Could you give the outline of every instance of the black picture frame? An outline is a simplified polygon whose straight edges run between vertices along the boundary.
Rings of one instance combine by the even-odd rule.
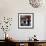
[[[18,28],[21,29],[33,29],[34,27],[34,13],[18,13]],[[28,20],[28,21],[27,22],[27,20]]]

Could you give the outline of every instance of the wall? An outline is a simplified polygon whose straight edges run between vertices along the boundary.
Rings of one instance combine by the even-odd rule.
[[[45,34],[46,36],[45,30],[46,30],[45,26],[46,28],[45,24],[46,22],[45,22],[46,8],[45,4],[44,3],[41,7],[37,8],[34,8],[30,5],[28,0],[0,0],[0,19],[4,17],[4,16],[8,17],[12,17],[13,18],[12,23],[12,27],[11,25],[10,31],[7,32],[11,34],[9,35],[13,35],[11,36],[15,38],[14,39],[16,38],[18,40],[28,40],[30,38],[28,37],[32,37],[35,33],[37,35],[37,39],[42,40],[46,40],[45,36],[46,38]],[[34,29],[18,29],[18,13],[34,13]],[[0,30],[0,35],[2,35],[4,34],[2,30],[1,32]],[[4,37],[0,36],[0,39],[4,39]],[[3,34],[2,34],[2,33],[3,33]]]

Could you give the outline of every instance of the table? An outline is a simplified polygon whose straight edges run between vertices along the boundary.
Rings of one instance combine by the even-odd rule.
[[[35,41],[23,40],[7,40],[7,43],[17,45],[15,46],[41,46],[39,45],[43,46],[46,46],[46,40],[43,40]],[[22,44],[23,44],[24,45],[22,45]]]

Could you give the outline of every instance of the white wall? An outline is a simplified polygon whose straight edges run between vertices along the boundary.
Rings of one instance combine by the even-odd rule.
[[[17,40],[26,40],[30,38],[28,37],[32,37],[35,33],[36,34],[38,39],[41,40],[46,40],[46,35],[45,30],[46,30],[45,26],[46,28],[45,23],[46,23],[45,20],[46,16],[45,18],[46,14],[46,7],[43,3],[43,6],[38,8],[34,8],[29,4],[29,0],[0,0],[0,20],[2,16],[3,18],[4,16],[8,17],[12,17],[13,18],[12,22],[13,20],[12,25],[10,31],[7,32],[10,33],[14,38],[15,36]],[[18,29],[18,13],[34,13],[34,29]],[[0,35],[3,35],[1,33],[3,32],[1,31],[0,30]],[[4,37],[0,36],[0,40],[1,39]]]

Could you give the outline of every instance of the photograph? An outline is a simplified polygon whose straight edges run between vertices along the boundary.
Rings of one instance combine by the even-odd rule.
[[[34,24],[33,20],[34,22],[33,18],[34,20],[34,13],[18,13],[18,28],[22,28],[23,30],[23,28],[28,29],[29,28],[33,28]]]

